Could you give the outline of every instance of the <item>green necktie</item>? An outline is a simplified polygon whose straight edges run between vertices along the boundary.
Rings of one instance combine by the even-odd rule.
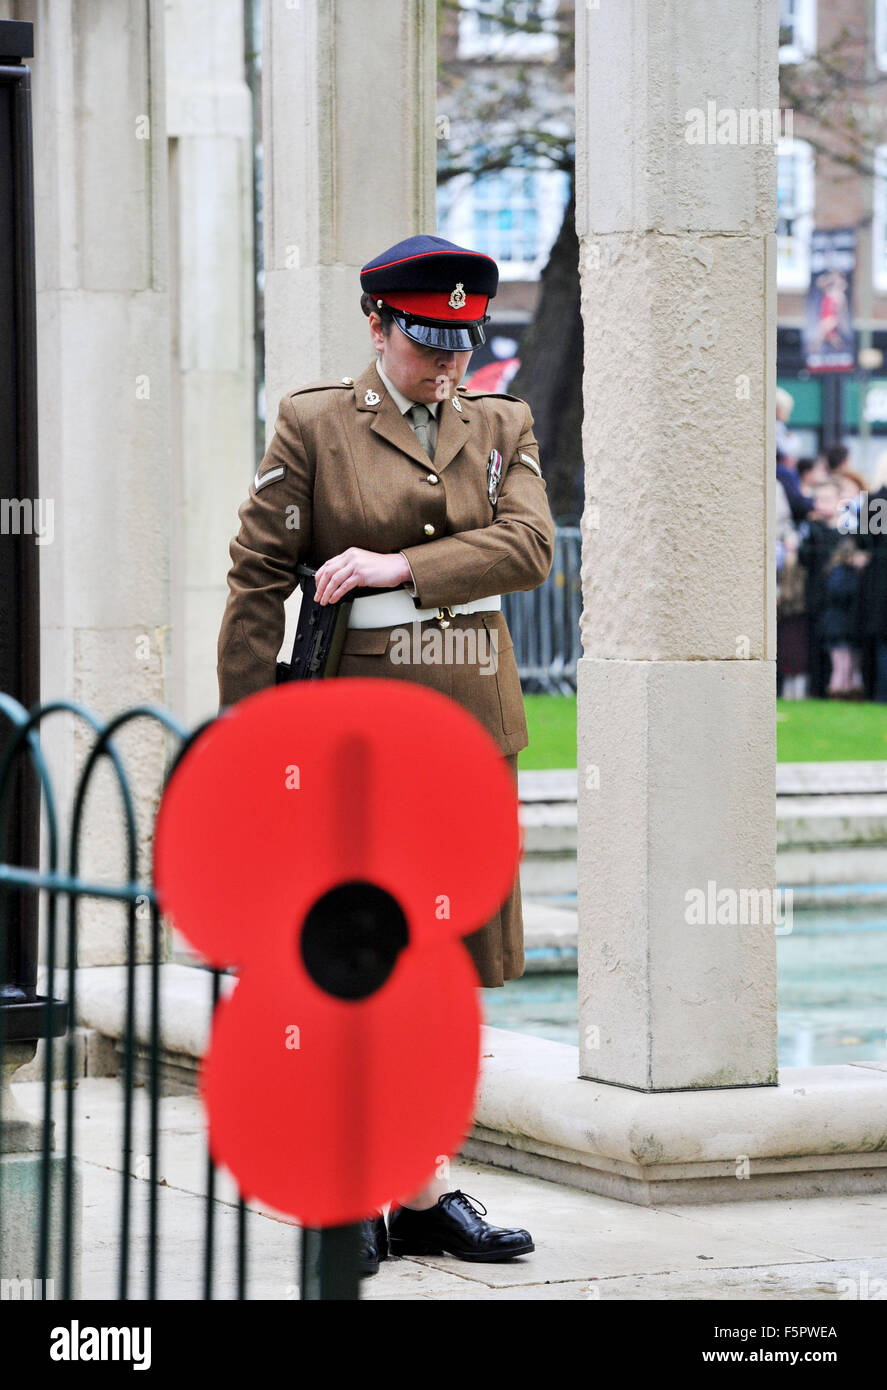
[[[423,404],[415,404],[407,412],[411,420],[414,431],[419,442],[427,454],[430,460],[434,460],[434,446],[432,442],[430,423],[432,418],[430,410]]]

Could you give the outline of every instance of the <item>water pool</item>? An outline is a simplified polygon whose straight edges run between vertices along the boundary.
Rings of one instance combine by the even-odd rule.
[[[780,1066],[801,1066],[876,1060],[887,1063],[887,905],[794,909],[792,933],[777,938],[778,980],[778,1049]],[[486,1023],[572,1044],[577,1041],[577,981],[575,973],[529,975],[500,989],[482,991]]]

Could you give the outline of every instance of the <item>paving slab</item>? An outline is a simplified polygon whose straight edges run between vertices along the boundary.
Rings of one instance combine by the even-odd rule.
[[[636,1206],[522,1175],[471,1164],[459,1164],[458,1183],[488,1206],[491,1220],[502,1226],[524,1226],[532,1232],[537,1247],[534,1255],[500,1264],[462,1264],[460,1275],[471,1282],[497,1288],[637,1274],[697,1270],[703,1261],[715,1268],[793,1263],[809,1257],[786,1240],[770,1239],[763,1222],[757,1232],[745,1228],[735,1236],[700,1222],[679,1220],[670,1212]]]
[[[887,1298],[887,1194],[643,1207],[474,1162],[456,1161],[452,1183],[482,1201],[496,1224],[527,1226],[538,1245],[534,1255],[501,1264],[477,1265],[446,1257],[405,1258],[384,1262],[377,1276],[362,1283],[363,1296],[371,1301],[504,1300],[695,1300]],[[203,1259],[207,1209],[205,1128],[200,1102],[194,1096],[171,1096],[160,1100],[162,1186],[159,1190],[159,1296],[165,1299],[200,1299],[203,1294]],[[83,1297],[105,1299],[116,1297],[120,1231],[122,1089],[118,1080],[85,1078],[77,1084],[75,1146],[83,1181]],[[252,1203],[247,1213],[250,1299],[287,1301],[298,1298],[299,1231],[292,1219]],[[134,1095],[134,1121],[130,1298],[143,1298],[146,1290],[148,1193],[146,1154],[147,1092],[139,1087]],[[237,1210],[235,1184],[220,1171],[213,1210],[215,1222],[214,1298],[236,1297]],[[30,1082],[14,1087],[19,1103],[34,1112],[39,1108],[42,1087]],[[65,1086],[57,1082],[53,1096],[62,1141]]]
[[[445,1297],[456,1301],[502,1299],[513,1301],[737,1301],[756,1300],[775,1301],[837,1301],[887,1298],[887,1261],[869,1262],[843,1261],[780,1266],[763,1269],[737,1269],[641,1276],[630,1275],[608,1279],[563,1281],[490,1289],[457,1287],[442,1294],[427,1292],[425,1298]],[[393,1299],[400,1296],[393,1287],[398,1274],[384,1266],[372,1297]]]
[[[887,1219],[878,1215],[875,1194],[868,1196],[849,1195],[843,1198],[766,1199],[747,1204],[737,1204],[738,1210],[728,1216],[722,1206],[691,1205],[660,1209],[689,1219],[694,1229],[707,1228],[738,1242],[763,1229],[774,1243],[789,1245],[813,1258],[837,1260],[848,1258],[877,1259],[887,1258]],[[885,1194],[876,1194],[883,1200]]]

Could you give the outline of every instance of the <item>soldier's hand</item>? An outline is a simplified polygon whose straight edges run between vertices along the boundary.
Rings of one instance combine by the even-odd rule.
[[[409,581],[411,576],[408,562],[401,553],[382,554],[350,546],[344,552],[327,560],[316,572],[315,587],[317,601],[322,604],[334,602],[343,597],[349,590],[362,587],[377,588],[391,588]]]

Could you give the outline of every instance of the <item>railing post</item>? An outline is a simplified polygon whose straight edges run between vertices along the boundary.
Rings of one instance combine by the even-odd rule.
[[[22,60],[33,54],[31,23],[0,20],[0,208],[0,316],[5,327],[0,339],[0,587],[5,599],[0,609],[0,688],[28,708],[39,700],[39,553],[36,545],[44,522],[37,475],[36,315],[30,71]],[[32,1003],[36,992],[38,903],[34,894],[0,893],[0,912],[4,913],[6,943],[0,991],[0,1005]],[[20,765],[9,842],[2,848],[10,861],[36,868],[39,851],[39,795],[33,771],[25,758]],[[30,1032],[18,1033],[22,1041],[41,1036],[35,1020]],[[19,1027],[25,1021],[19,1009]]]
[[[0,688],[26,709],[38,703],[40,691],[39,543],[48,526],[38,480],[35,256],[30,70],[22,60],[33,55],[33,27],[30,23],[2,20],[0,24],[0,313],[5,330],[0,337],[0,541]],[[62,1182],[61,1161],[47,1152],[52,1140],[46,1113],[42,1121],[20,1108],[9,1086],[17,1070],[34,1058],[39,1038],[65,1031],[65,1008],[55,1000],[50,1007],[37,993],[38,893],[4,886],[0,894],[0,1277],[23,1282],[27,1297],[47,1297],[46,1274],[57,1266],[57,1238],[44,1240],[47,1210],[58,1208]],[[10,789],[12,800],[0,855],[11,863],[36,870],[39,866],[40,790],[37,769],[24,749]],[[6,723],[0,746],[17,731]]]

